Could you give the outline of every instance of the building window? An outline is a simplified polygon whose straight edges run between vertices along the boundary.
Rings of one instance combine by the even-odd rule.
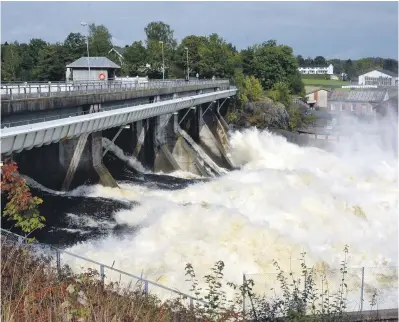
[[[336,109],[336,108],[335,104],[331,104],[331,111],[335,111]]]
[[[355,104],[351,104],[351,112],[355,112]]]

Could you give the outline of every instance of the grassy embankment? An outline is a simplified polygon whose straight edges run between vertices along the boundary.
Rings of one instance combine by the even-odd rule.
[[[151,294],[146,294],[140,284],[128,288],[117,282],[102,284],[96,271],[90,270],[82,274],[74,274],[66,265],[59,271],[52,266],[48,258],[33,256],[28,247],[23,247],[8,243],[2,237],[1,254],[2,265],[1,270],[1,321],[47,321],[152,321],[264,321],[344,321],[346,282],[346,261],[347,249],[345,249],[345,258],[342,263],[339,292],[333,295],[328,293],[328,288],[319,294],[315,282],[313,269],[306,267],[303,253],[301,258],[302,274],[298,279],[290,272],[284,273],[276,262],[277,279],[283,292],[280,298],[269,298],[255,295],[252,291],[255,283],[249,279],[244,285],[223,282],[223,273],[224,263],[220,261],[215,264],[210,274],[203,277],[207,287],[201,290],[193,268],[190,264],[185,265],[187,280],[192,286],[191,292],[209,304],[201,307],[197,305],[191,308],[186,307],[187,300],[182,298],[163,301]],[[226,289],[234,290],[234,301],[227,301],[226,296]],[[245,317],[242,311],[242,300],[245,295],[247,300]],[[283,315],[284,319],[276,318]]]
[[[350,89],[343,89],[342,86],[345,85],[350,85],[350,83],[346,81],[315,78],[303,78],[302,80],[305,86],[305,90],[307,94],[308,93],[318,89],[323,88],[329,90],[334,90],[347,91]]]

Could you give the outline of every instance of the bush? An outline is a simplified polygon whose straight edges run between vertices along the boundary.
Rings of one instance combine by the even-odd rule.
[[[346,261],[348,248],[343,249],[345,256],[341,265],[341,279],[338,294],[330,294],[328,288],[318,292],[314,278],[315,270],[306,266],[305,253],[301,254],[301,262],[302,272],[300,278],[295,278],[293,273],[289,272],[288,277],[278,264],[274,262],[283,296],[274,298],[258,295],[253,292],[254,283],[252,279],[245,280],[241,286],[223,280],[224,263],[220,260],[215,264],[210,273],[203,277],[206,288],[201,288],[191,264],[185,266],[187,280],[191,285],[191,291],[194,296],[206,302],[189,308],[183,304],[183,297],[162,301],[157,297],[144,292],[142,285],[138,284],[132,287],[123,287],[119,282],[113,282],[103,285],[97,272],[90,269],[84,273],[74,274],[67,265],[58,270],[52,266],[50,258],[33,254],[30,250],[33,245],[17,246],[2,237],[1,254],[2,267],[1,272],[1,321],[144,321],[260,321],[344,321],[346,283],[345,282],[347,270]],[[245,312],[242,312],[244,298],[249,300],[250,304]],[[226,290],[231,289],[234,294],[231,299],[227,299]]]

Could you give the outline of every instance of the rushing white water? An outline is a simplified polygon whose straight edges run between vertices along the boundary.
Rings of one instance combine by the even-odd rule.
[[[134,157],[125,155],[124,151],[107,138],[103,137],[102,142],[103,146],[113,153],[120,159],[126,162],[131,167],[139,172],[144,173],[149,173],[151,172],[143,167],[143,165]]]
[[[285,271],[291,269],[300,273],[299,253],[306,251],[308,266],[339,268],[345,244],[349,246],[348,267],[385,267],[398,265],[398,217],[397,160],[392,153],[381,148],[376,140],[360,136],[350,141],[342,140],[333,153],[313,148],[304,148],[289,143],[283,138],[270,133],[250,129],[243,132],[235,132],[230,140],[232,160],[242,168],[207,182],[198,183],[177,191],[163,191],[132,184],[122,184],[120,189],[106,188],[98,185],[82,188],[87,196],[139,201],[140,205],[128,210],[121,210],[115,214],[116,223],[142,227],[136,234],[122,237],[109,236],[99,240],[84,242],[71,247],[67,250],[106,264],[114,263],[114,267],[138,275],[142,272],[147,278],[187,292],[191,285],[185,282],[184,267],[187,262],[193,265],[198,276],[206,276],[216,261],[223,260],[225,264],[225,279],[240,283],[243,273],[263,274],[276,273],[271,260],[276,260]],[[377,287],[376,277],[370,277],[368,281]],[[272,275],[261,275],[266,280]]]

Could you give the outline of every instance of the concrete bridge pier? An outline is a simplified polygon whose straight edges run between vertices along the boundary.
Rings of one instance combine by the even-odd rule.
[[[228,154],[229,147],[228,130],[222,122],[226,123],[220,114],[219,109],[220,107],[219,102],[213,102],[209,104],[204,104],[202,109],[203,111],[200,116],[200,143],[203,148],[214,160],[220,166],[230,170],[235,168]]]
[[[85,134],[76,139],[68,140],[59,143],[60,147],[59,159],[62,167],[66,169],[66,174],[62,184],[61,189],[65,191],[69,190],[77,172],[94,172],[96,173],[101,184],[108,187],[118,187],[116,182],[104,165],[102,161],[103,152],[102,141],[102,132],[93,132],[91,135]]]

